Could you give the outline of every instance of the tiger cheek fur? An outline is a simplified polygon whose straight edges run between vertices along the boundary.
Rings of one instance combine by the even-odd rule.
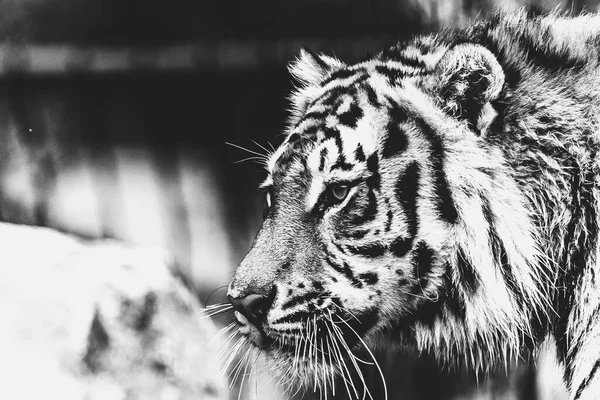
[[[292,112],[285,142],[270,156],[265,183],[267,208],[265,220],[252,248],[239,267],[229,287],[230,300],[237,312],[241,332],[268,354],[273,370],[293,377],[292,383],[313,383],[323,390],[333,385],[334,375],[346,383],[358,370],[353,352],[374,342],[401,343],[434,353],[442,361],[485,371],[507,363],[525,348],[532,349],[549,335],[555,337],[573,399],[591,398],[600,391],[600,351],[587,339],[600,334],[600,290],[595,279],[599,268],[600,174],[599,150],[600,78],[600,17],[590,16],[572,20],[551,16],[534,18],[521,12],[496,16],[458,32],[418,37],[393,47],[366,61],[347,65],[335,58],[303,52],[289,70],[302,85],[292,96]]]

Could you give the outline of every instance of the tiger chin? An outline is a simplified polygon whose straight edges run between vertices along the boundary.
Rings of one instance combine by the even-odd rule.
[[[573,399],[594,398],[600,391],[600,332],[599,244],[600,204],[600,17],[591,15],[569,19],[556,15],[532,16],[522,11],[510,14],[498,14],[462,30],[415,37],[366,60],[350,64],[326,55],[303,51],[289,69],[300,85],[291,97],[292,109],[284,143],[268,157],[268,175],[261,187],[265,195],[264,221],[249,253],[240,264],[227,292],[236,313],[240,332],[270,359],[272,371],[294,383],[330,388],[337,379],[347,383],[358,369],[356,351],[380,343],[409,345],[436,355],[442,363],[457,363],[482,372],[506,363],[526,349],[533,350],[548,337],[553,337],[565,372],[565,380]]]

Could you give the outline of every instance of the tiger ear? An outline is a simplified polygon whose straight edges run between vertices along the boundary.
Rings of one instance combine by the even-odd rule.
[[[479,134],[489,127],[495,116],[495,112],[490,103],[500,97],[505,80],[505,76],[503,70],[495,56],[483,46],[471,44],[461,44],[450,49],[441,59],[436,67],[436,75],[435,89],[442,101],[444,110],[449,114],[459,119],[466,120],[470,127]]]
[[[316,54],[301,48],[298,58],[288,66],[288,68],[293,77],[302,84],[308,86],[317,84],[321,81],[331,72],[343,66],[345,64],[335,58],[321,54]]]

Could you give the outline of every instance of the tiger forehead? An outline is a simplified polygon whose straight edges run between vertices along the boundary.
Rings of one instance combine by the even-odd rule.
[[[310,174],[328,172],[337,169],[348,171],[352,169],[356,161],[362,161],[376,149],[378,141],[382,140],[380,136],[388,133],[385,124],[399,104],[390,96],[397,91],[393,86],[400,85],[399,81],[392,82],[387,70],[377,63],[370,63],[355,67],[343,68],[332,73],[321,82],[320,90],[315,92],[305,108],[304,114],[298,119],[284,142],[271,157],[268,163],[269,176],[262,186],[273,185],[275,181],[294,176],[301,179],[310,180]],[[402,75],[408,79],[415,75],[407,72]]]

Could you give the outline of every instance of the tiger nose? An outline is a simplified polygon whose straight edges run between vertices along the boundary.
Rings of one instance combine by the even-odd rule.
[[[271,291],[270,295],[266,296],[254,293],[246,295],[247,296],[237,298],[230,295],[228,297],[230,302],[235,310],[241,313],[249,322],[258,327],[265,321],[267,313],[273,303],[274,297],[274,291]]]

